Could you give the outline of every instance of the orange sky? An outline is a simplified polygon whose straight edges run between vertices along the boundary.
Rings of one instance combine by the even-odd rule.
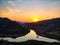
[[[17,0],[13,1],[10,0],[6,1],[1,1],[3,2],[0,1],[1,2],[0,7],[0,17],[6,17],[12,20],[20,21],[27,22],[34,22],[36,18],[38,22],[40,20],[41,21],[42,20],[46,20],[47,19],[60,17],[60,4],[59,6],[60,2],[60,1],[54,1],[50,0],[52,1],[48,1],[34,0],[26,0],[24,1],[20,0],[22,1],[19,0],[15,1]]]

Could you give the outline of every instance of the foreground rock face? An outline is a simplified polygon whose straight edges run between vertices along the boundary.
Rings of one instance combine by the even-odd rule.
[[[0,37],[9,37],[16,38],[22,36],[23,36],[30,32],[29,29],[26,28],[21,25],[19,25],[16,21],[12,21],[7,18],[0,18]]]
[[[31,26],[29,27],[35,31],[37,35],[46,37],[54,39],[60,40],[60,18],[55,18],[53,19],[45,20],[37,22],[31,23],[29,23],[27,24]]]

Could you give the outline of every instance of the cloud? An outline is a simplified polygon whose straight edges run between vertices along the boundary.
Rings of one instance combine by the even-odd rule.
[[[9,0],[8,3],[11,4],[15,9],[16,5],[14,2],[14,1]]]

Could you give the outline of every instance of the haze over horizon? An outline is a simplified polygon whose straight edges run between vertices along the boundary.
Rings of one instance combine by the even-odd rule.
[[[0,17],[6,17],[12,20],[20,21],[25,22],[32,22],[42,20],[46,20],[47,19],[60,17],[60,12],[59,14],[60,10],[60,0],[0,0]]]
[[[59,17],[60,19],[60,0],[0,0],[0,17],[5,17],[15,21],[28,22],[33,22],[40,21],[53,18],[58,18]],[[58,40],[52,39],[47,38],[43,37],[40,36],[40,39],[37,39],[36,37],[36,33],[35,32],[31,30],[30,33],[25,36],[16,38],[16,39],[7,38],[3,38],[4,40],[8,40],[12,42],[14,41],[18,42],[19,41],[23,41],[31,39],[40,40],[41,41],[53,42],[55,42],[53,41],[58,42]],[[0,39],[2,39],[1,37]],[[4,28],[4,30],[5,30],[5,29]],[[19,36],[20,36],[20,35],[19,34]],[[31,37],[32,37],[33,38],[31,38]]]

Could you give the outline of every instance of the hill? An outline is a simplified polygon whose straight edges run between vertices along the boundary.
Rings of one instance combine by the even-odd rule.
[[[41,36],[50,38],[60,40],[60,18],[53,18],[55,19],[50,19],[37,22],[27,23],[29,26],[29,28],[34,30],[38,36]]]
[[[30,32],[30,30],[26,28],[21,25],[20,25],[15,21],[13,21],[7,18],[0,18],[0,37],[7,37],[16,38],[21,36],[25,36],[26,34]],[[21,24],[21,23],[20,22],[20,24]]]

